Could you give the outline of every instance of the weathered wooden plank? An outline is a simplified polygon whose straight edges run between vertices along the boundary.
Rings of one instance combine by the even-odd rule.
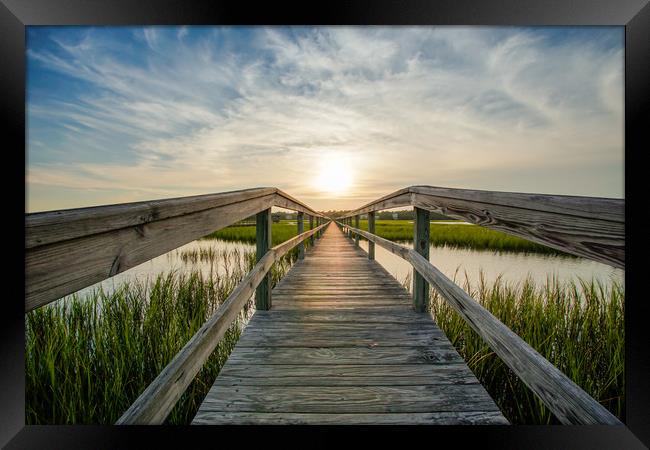
[[[294,364],[297,360],[302,364],[365,364],[369,365],[380,364],[384,365],[417,364],[438,364],[463,363],[462,359],[449,342],[441,340],[426,346],[372,347],[249,347],[237,346],[228,359],[228,364],[256,364],[263,360],[265,364]]]
[[[306,377],[327,377],[331,379],[338,377],[344,377],[357,378],[356,382],[363,384],[365,380],[358,378],[375,377],[389,378],[427,377],[431,378],[429,384],[436,384],[436,380],[446,384],[452,383],[457,379],[463,383],[476,384],[477,382],[465,364],[459,363],[446,365],[417,364],[389,365],[367,365],[348,364],[344,365],[336,364],[319,365],[287,364],[283,365],[271,364],[226,364],[220,372],[219,378],[226,376],[236,378],[249,379],[268,379],[271,385],[276,382],[286,384],[287,379]]]
[[[127,228],[123,228],[76,239],[72,239],[27,249],[25,254],[26,276],[25,310],[28,311],[112,276],[206,235],[215,230],[244,219],[271,205],[275,194],[271,194],[241,203],[230,204]]]
[[[274,302],[274,310],[285,311],[289,310],[290,311],[303,309],[304,310],[326,310],[334,308],[340,309],[342,311],[356,310],[360,307],[364,307],[391,312],[395,312],[412,310],[412,306],[406,303],[402,304],[382,303],[377,302],[373,305],[367,305],[367,302],[357,302],[353,303],[337,302],[302,302],[302,303],[282,301],[282,302]]]
[[[268,253],[271,247],[272,237],[272,227],[271,208],[269,208],[256,214],[256,260],[259,261]],[[271,290],[271,277],[268,273],[257,287],[255,294],[255,301],[256,309],[261,310],[266,310],[270,309],[272,305]]]
[[[303,224],[304,218],[304,213],[300,212],[297,215],[297,234],[299,235],[303,233],[304,231],[304,222]],[[298,258],[301,260],[303,260],[305,256],[305,249],[304,242],[301,242],[298,246],[299,253]],[[313,228],[310,225],[310,229]]]
[[[354,216],[354,227],[358,229],[359,227],[359,216],[358,214]],[[354,241],[355,247],[359,247],[359,235],[355,235]]]
[[[441,213],[445,215],[511,234],[570,253],[621,268],[625,267],[624,199],[487,191],[426,186],[412,186],[392,193],[351,212],[350,215],[408,205]]]
[[[243,190],[213,194],[110,205],[25,214],[25,245],[26,249],[124,228],[138,226],[153,222],[194,213],[227,205],[239,203],[274,194],[278,191],[274,188],[256,188]]]
[[[370,211],[372,212],[368,212],[368,232],[375,235],[375,211]],[[369,240],[368,247],[368,259],[373,260],[375,259],[375,243]]]
[[[191,424],[196,425],[215,425],[226,424],[249,425],[334,425],[338,424],[357,425],[508,425],[509,423],[500,412],[488,411],[454,411],[419,413],[313,413],[275,413],[199,411]]]
[[[313,229],[314,227],[314,218],[311,214],[309,217],[309,223],[310,229]],[[313,246],[314,244],[314,236],[311,236],[310,239],[310,246]]]
[[[577,201],[572,199],[569,203],[576,207],[570,209],[570,213],[557,212],[564,200],[557,196],[557,207],[544,210],[548,203],[540,202],[539,206],[532,200],[524,203],[527,207],[512,206],[504,203],[498,204],[484,203],[472,200],[453,199],[417,193],[413,195],[413,203],[416,207],[442,212],[446,215],[499,231],[507,233],[560,250],[620,268],[625,268],[625,237],[624,216],[616,216],[621,220],[605,220],[600,217],[595,217],[590,208],[595,204],[606,204],[619,203],[613,210],[622,210],[625,201],[612,202],[615,199],[594,199],[587,197],[577,197],[583,200],[585,209],[584,216],[577,216]],[[603,217],[613,217],[610,212]]]
[[[270,312],[264,311],[256,311],[253,317],[254,321],[267,323],[284,322],[317,323],[321,322],[330,323],[348,322],[359,323],[430,323],[433,319],[427,314],[416,314],[410,311],[393,312],[389,313],[361,307],[352,311],[342,312],[337,310],[323,311],[274,311]]]
[[[612,198],[526,193],[462,189],[428,186],[412,186],[408,188],[410,193],[450,199],[454,199],[498,205],[507,205],[511,207],[558,214],[624,223],[624,200]]]
[[[248,331],[240,338],[239,345],[243,347],[255,347],[263,345],[282,347],[341,347],[364,346],[380,347],[399,346],[423,346],[430,345],[443,338],[441,335],[433,335],[423,332],[408,332],[374,333],[370,332],[344,333],[321,333],[315,332],[309,333],[294,331],[280,334],[269,331],[263,332]]]
[[[308,206],[304,203],[291,196],[285,192],[279,189],[275,188],[276,194],[276,198],[274,201],[274,206],[280,207],[301,212],[319,217],[322,216],[317,212]]]
[[[394,414],[391,408],[410,415],[419,410],[435,415],[426,417],[433,422],[464,423],[459,412],[444,417],[460,404],[468,411],[468,421],[481,420],[485,423],[506,423],[495,404],[429,315],[414,312],[409,294],[389,273],[375,262],[368,260],[362,250],[347,252],[345,248],[354,248],[354,240],[346,240],[337,228],[324,233],[323,241],[294,266],[273,291],[273,310],[257,311],[244,330],[243,334],[197,414],[195,423],[240,423],[283,423],[280,418],[298,414],[312,414],[313,423],[338,423],[332,420],[319,422],[314,414],[325,411],[330,418],[359,408],[362,417],[380,410],[379,416]],[[308,389],[315,389],[326,396],[304,395]],[[261,398],[262,390],[273,395]],[[477,420],[486,409],[491,413]],[[434,391],[413,391],[429,387]],[[220,389],[227,389],[231,394],[224,395]],[[276,410],[268,402],[278,402]],[[217,410],[221,407],[229,408],[227,412]]]
[[[326,387],[337,386],[388,386],[439,385],[452,384],[456,385],[471,384],[477,384],[476,378],[470,373],[465,373],[453,368],[454,370],[447,374],[440,373],[435,376],[376,376],[369,374],[363,377],[353,376],[331,376],[325,375],[276,377],[272,374],[273,378],[259,378],[231,376],[220,374],[216,383],[221,386],[241,387],[246,386],[284,386],[288,387],[315,386]]]
[[[416,252],[421,255],[427,260],[429,259],[429,244],[430,220],[428,211],[417,207],[413,209],[415,213],[414,228],[414,236],[413,245]],[[424,312],[428,306],[429,300],[429,285],[417,271],[413,268],[413,297],[414,309],[419,312]]]
[[[403,412],[458,411],[499,411],[480,384],[421,386],[331,386],[326,389],[312,386],[287,387],[281,386],[247,386],[239,389],[215,384],[202,405],[203,411],[272,412],[311,412],[360,413]]]
[[[246,327],[247,333],[252,332],[272,332],[280,336],[284,336],[290,333],[332,334],[341,333],[356,333],[365,334],[370,333],[381,334],[395,332],[411,332],[426,335],[444,336],[439,328],[431,320],[427,323],[420,322],[414,323],[385,323],[382,327],[378,327],[373,323],[352,323],[348,322],[338,323],[320,323],[308,322],[302,323],[296,322],[258,321],[253,319]]]
[[[377,211],[411,205],[410,188],[404,188],[389,194],[367,204],[353,211],[349,215],[351,216],[357,214],[363,214],[368,212]]]

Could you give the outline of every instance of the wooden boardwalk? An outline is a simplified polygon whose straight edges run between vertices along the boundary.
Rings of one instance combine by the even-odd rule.
[[[497,406],[432,319],[431,314],[414,312],[410,295],[381,265],[372,260],[334,225],[330,225],[322,237],[290,271],[272,291],[272,309],[255,313],[194,418],[192,424],[508,424]]]

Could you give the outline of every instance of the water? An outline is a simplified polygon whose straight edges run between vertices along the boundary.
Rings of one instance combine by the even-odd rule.
[[[448,247],[438,247],[431,245],[429,261],[453,281],[456,272],[456,281],[462,286],[465,280],[465,272],[472,286],[477,286],[481,270],[487,283],[493,283],[499,275],[503,281],[517,283],[529,276],[538,284],[544,284],[548,278],[554,277],[561,282],[576,281],[580,278],[586,281],[594,279],[609,287],[614,281],[622,284],[624,280],[624,271],[601,263],[581,258],[529,253],[516,253],[452,248]],[[401,283],[410,273],[412,277],[412,266],[406,261],[383,248],[375,244],[375,259],[393,275]],[[360,246],[367,251],[369,242],[361,239]],[[412,247],[412,242],[400,242],[400,246]]]
[[[550,277],[555,277],[561,282],[580,279],[587,280],[595,279],[609,286],[615,281],[622,284],[624,280],[624,271],[588,259],[528,253],[512,253],[430,246],[430,262],[449,278],[454,279],[455,273],[457,282],[462,285],[465,280],[465,274],[474,287],[478,282],[481,270],[487,282],[492,283],[499,275],[506,282],[520,282],[530,275],[536,283],[543,284]],[[211,248],[218,251],[226,251],[239,250],[239,257],[244,258],[245,253],[256,250],[253,244],[230,242],[219,240],[198,240],[185,245],[96,284],[80,290],[78,294],[82,296],[100,287],[108,294],[125,282],[153,280],[159,273],[167,273],[173,270],[183,271],[200,270],[204,276],[208,277],[212,271],[215,275],[224,275],[224,258],[218,258],[218,262],[213,266],[208,262],[184,262],[180,256],[183,251],[206,249]],[[400,282],[404,281],[412,272],[411,264],[377,245],[375,247],[376,260],[383,266]],[[361,239],[360,246],[367,251],[368,243]],[[400,242],[407,247],[412,247],[412,242]]]
[[[255,251],[255,245],[246,243],[230,242],[215,239],[194,241],[125,271],[105,280],[78,291],[78,295],[82,297],[87,294],[100,288],[107,294],[112,292],[124,283],[136,281],[154,280],[158,274],[174,271],[185,272],[200,270],[204,277],[209,277],[211,273],[215,275],[225,275],[225,262],[223,258],[218,258],[216,265],[209,262],[186,262],[181,259],[181,254],[186,251],[206,249],[211,249],[221,252],[228,252],[234,250],[239,250],[239,256],[242,260],[246,252]]]

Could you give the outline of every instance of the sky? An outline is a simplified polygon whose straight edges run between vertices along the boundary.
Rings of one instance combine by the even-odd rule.
[[[27,87],[26,212],[33,212],[213,193],[263,186],[276,186],[317,210],[352,209],[405,186],[423,185],[503,191],[624,198],[624,118],[623,113],[624,27],[460,27],[456,26],[260,27],[27,27],[27,32]]]

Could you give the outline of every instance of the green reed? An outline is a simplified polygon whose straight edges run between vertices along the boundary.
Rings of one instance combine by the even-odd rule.
[[[475,225],[449,224],[438,224],[433,220],[430,225],[430,244],[437,246],[447,246],[455,248],[465,248],[479,250],[488,250],[514,252],[524,252],[572,256],[558,250],[514,236],[479,226]],[[413,241],[413,221],[403,220],[377,220],[375,227],[375,233],[379,236],[392,241]],[[360,229],[367,230],[367,220],[360,220]]]
[[[624,388],[624,286],[616,281],[607,286],[597,281],[560,282],[556,279],[549,279],[543,284],[536,284],[530,277],[521,283],[505,283],[500,278],[488,285],[482,273],[479,282],[473,287],[466,276],[463,288],[501,321],[617,417],[621,418],[625,407]],[[500,359],[438,293],[432,288],[430,307],[435,320],[467,363],[472,371],[494,399],[506,417],[514,424],[555,424],[559,422],[543,404]]]
[[[244,226],[232,225],[205,236],[204,239],[219,239],[229,241],[252,243],[256,242],[256,226]],[[278,223],[272,223],[272,245],[275,246],[293,237],[297,236],[297,225],[294,223],[289,223],[282,221]],[[304,224],[304,231],[310,230],[309,221],[305,219]]]
[[[255,252],[214,251],[205,253],[222,266],[222,274],[210,273],[209,277],[194,269],[186,273],[176,271],[156,276],[153,280],[126,282],[111,294],[98,289],[84,297],[73,295],[26,314],[25,346],[26,424],[113,424],[223,302],[255,263]],[[251,299],[171,412],[166,422],[170,424],[189,424],[237,341],[254,305]],[[283,276],[297,258],[293,250],[274,265],[271,272],[273,285]]]

